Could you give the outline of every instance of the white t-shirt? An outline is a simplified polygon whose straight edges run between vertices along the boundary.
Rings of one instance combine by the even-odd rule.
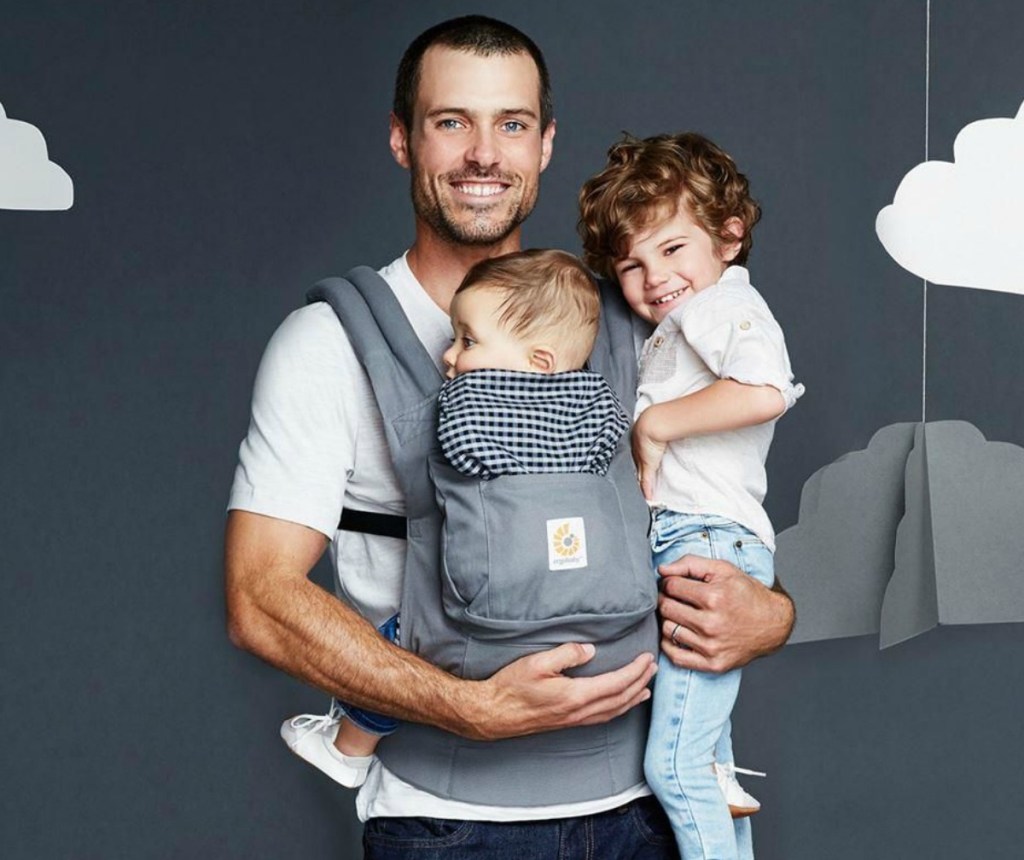
[[[404,500],[390,460],[381,417],[367,377],[332,309],[324,302],[293,311],[272,336],[261,362],[254,387],[250,428],[242,444],[228,506],[309,526],[328,536],[338,594],[377,626],[399,610],[406,541],[337,530],[342,507],[404,515]],[[544,807],[491,807],[442,799],[409,785],[375,761],[356,800],[360,820],[382,816],[420,816],[467,820],[540,820],[589,814],[614,808],[649,792],[644,784],[604,800]],[[420,340],[442,369],[441,357],[453,335],[449,317],[431,300],[415,278],[403,255],[379,272],[391,287]]]
[[[727,268],[719,281],[669,313],[644,344],[640,360],[636,416],[651,405],[694,393],[723,378],[753,385],[770,385],[781,391],[787,411],[805,391],[803,385],[795,385],[783,333],[762,297],[750,284],[748,270],[740,265]],[[766,491],[765,461],[774,432],[775,420],[758,425],[671,441],[656,478],[653,504],[684,513],[718,515],[748,528],[774,551],[774,531],[762,504]]]

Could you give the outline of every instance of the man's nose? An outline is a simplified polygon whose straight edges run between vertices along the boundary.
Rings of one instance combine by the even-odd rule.
[[[466,160],[485,168],[489,168],[497,165],[501,157],[499,142],[493,129],[486,127],[477,127],[474,132],[470,146],[466,153]]]

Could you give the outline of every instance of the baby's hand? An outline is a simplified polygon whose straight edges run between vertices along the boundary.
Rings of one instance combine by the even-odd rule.
[[[651,437],[649,429],[653,411],[657,408],[652,406],[643,412],[635,422],[632,433],[632,452],[634,461],[636,465],[642,492],[646,500],[652,500],[654,493],[654,480],[668,444],[662,441],[658,441]]]

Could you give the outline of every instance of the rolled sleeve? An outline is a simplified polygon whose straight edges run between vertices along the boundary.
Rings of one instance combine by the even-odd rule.
[[[737,291],[724,290],[714,301],[697,302],[681,319],[681,328],[688,343],[716,376],[749,385],[772,386],[782,394],[786,410],[792,407],[804,392],[804,385],[793,383],[793,376],[782,330],[763,301],[738,300]]]

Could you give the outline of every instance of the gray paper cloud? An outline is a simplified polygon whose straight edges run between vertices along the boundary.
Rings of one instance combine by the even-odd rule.
[[[936,626],[1024,621],[1024,448],[1008,443],[987,441],[979,430],[966,422],[947,421],[918,426],[906,470],[906,514],[898,529],[894,572],[886,590],[881,615],[881,646],[885,647],[904,641]]]
[[[32,124],[8,118],[0,104],[0,208],[19,210],[67,210],[73,204],[73,184],[71,178],[60,166],[49,160],[45,140],[41,132]]]
[[[970,624],[1024,621],[1024,449],[1013,444],[986,441],[979,430],[966,422],[946,421],[923,424],[894,424],[878,430],[865,450],[849,454],[815,473],[804,486],[798,524],[777,536],[776,570],[797,606],[797,623],[790,641],[795,643],[879,633],[881,648],[897,644],[941,624]]]
[[[797,622],[790,643],[794,643],[878,633],[884,591],[892,573],[897,527],[904,510],[904,468],[913,443],[915,423],[890,424],[875,433],[865,450],[850,453],[813,474],[802,490],[798,524],[778,534],[774,566],[797,608]]]

